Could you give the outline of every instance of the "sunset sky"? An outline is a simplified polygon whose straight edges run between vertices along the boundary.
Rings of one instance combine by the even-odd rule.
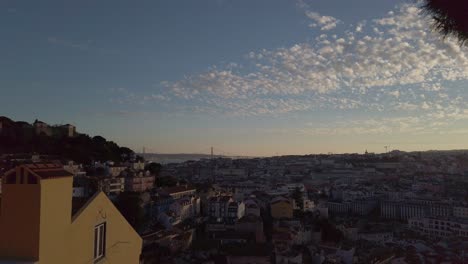
[[[103,136],[138,152],[145,146],[147,152],[170,153],[208,153],[210,146],[227,154],[260,156],[310,153],[383,152],[385,147],[403,150],[454,149],[468,148],[468,49],[451,39],[442,40],[441,36],[430,31],[430,21],[421,14],[414,1],[354,0],[206,0],[128,1],[114,0],[48,1],[0,0],[0,114],[18,120],[32,122],[37,118],[50,124],[61,123],[75,123],[79,132]]]

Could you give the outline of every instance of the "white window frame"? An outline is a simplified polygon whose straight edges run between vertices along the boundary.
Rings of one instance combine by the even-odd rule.
[[[105,257],[106,249],[106,222],[105,222],[95,226],[94,231],[94,245],[93,249],[94,263],[98,262]]]

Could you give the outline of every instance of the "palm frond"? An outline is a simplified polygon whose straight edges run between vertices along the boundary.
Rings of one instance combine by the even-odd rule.
[[[451,35],[457,37],[461,45],[465,44],[468,40],[468,0],[424,0],[422,7],[425,13],[433,18],[433,28],[437,31],[444,35],[444,37]]]

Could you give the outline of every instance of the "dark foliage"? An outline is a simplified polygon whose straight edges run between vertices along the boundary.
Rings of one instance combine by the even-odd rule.
[[[426,14],[430,15],[434,21],[433,25],[434,29],[441,33],[445,36],[452,35],[458,38],[458,39],[462,45],[465,44],[468,39],[468,21],[467,17],[468,13],[468,1],[464,0],[425,0],[422,7]]]
[[[159,187],[172,187],[176,186],[178,181],[177,180],[176,178],[169,176],[165,176],[163,177],[158,177],[156,182],[156,186]]]
[[[294,191],[292,193],[292,197],[294,200],[297,206],[302,210],[304,209],[304,205],[303,192],[299,189],[301,188],[296,187]]]
[[[119,196],[115,204],[117,208],[120,212],[135,230],[140,231],[144,228],[147,222],[147,218],[145,217],[145,213],[143,207],[141,206],[142,202],[141,198],[139,193],[131,192],[122,192]]]
[[[344,237],[343,233],[339,230],[332,224],[326,220],[322,220],[319,224],[320,227],[322,232],[322,240],[325,241],[330,242],[339,243]]]
[[[67,137],[63,135],[56,135],[48,136],[44,134],[36,134],[33,127],[26,123],[18,125],[19,122],[9,122],[8,126],[4,126],[0,133],[0,154],[7,153],[35,153],[60,156],[61,158],[70,159],[80,163],[88,163],[92,161],[114,161],[118,162],[130,159],[134,156],[134,152],[128,148],[118,146],[115,142],[109,141],[100,136],[91,137],[84,134],[78,134],[74,137]]]
[[[158,163],[153,162],[146,165],[145,170],[151,171],[150,172],[151,174],[157,176],[158,176],[161,170],[162,165]]]

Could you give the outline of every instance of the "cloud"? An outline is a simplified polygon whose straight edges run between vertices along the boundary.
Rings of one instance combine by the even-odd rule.
[[[148,103],[159,102],[168,102],[171,100],[170,96],[165,95],[161,93],[153,93],[149,95],[141,95],[137,94],[126,88],[120,87],[112,88],[108,89],[110,95],[109,100],[111,103],[124,104],[138,104],[143,105]]]
[[[116,102],[138,104],[147,106],[153,103],[159,106],[165,104],[175,112],[230,116],[277,116],[298,113],[306,113],[312,116],[325,112],[335,115],[321,122],[298,129],[291,128],[296,134],[319,135],[380,135],[401,134],[420,135],[430,133],[444,134],[459,133],[468,129],[465,124],[468,118],[466,83],[468,79],[468,59],[467,48],[458,46],[457,41],[449,38],[444,40],[437,34],[430,31],[430,21],[419,12],[415,5],[404,3],[380,18],[360,22],[335,35],[321,34],[309,42],[299,43],[283,48],[269,50],[253,51],[247,54],[245,63],[232,63],[225,66],[217,65],[200,74],[187,76],[174,82],[162,82],[159,91],[141,96],[127,90],[115,91]],[[351,117],[342,121],[336,115],[356,112],[360,118]]]
[[[309,27],[314,28],[318,27],[323,31],[327,31],[336,28],[336,27],[341,21],[335,17],[322,15],[317,12],[313,11],[312,11],[310,6],[306,1],[302,0],[297,0],[296,2],[299,8],[301,8],[305,13],[306,17],[307,17],[313,21],[313,23],[309,24]]]
[[[454,82],[468,79],[468,58],[466,48],[460,48],[455,40],[450,39],[442,40],[438,34],[430,32],[430,21],[421,15],[415,5],[405,4],[381,18],[359,24],[357,28],[353,28],[335,36],[321,35],[311,42],[294,44],[290,47],[249,53],[247,67],[215,67],[204,73],[187,77],[179,81],[166,83],[165,87],[177,98],[204,105],[204,109],[210,109],[214,112],[247,115],[275,114],[322,109],[367,109],[375,111],[430,110],[432,106],[444,107],[454,103],[454,93],[447,93],[447,89],[442,86],[442,82]],[[374,34],[368,35],[361,32],[364,25],[375,28]],[[315,13],[312,17],[318,18]]]
[[[337,19],[331,16],[324,16],[319,14],[319,13],[311,11],[306,11],[306,16],[315,22],[315,23],[310,24],[309,26],[314,28],[319,26],[322,31],[327,31],[335,28],[340,21],[340,20]]]

